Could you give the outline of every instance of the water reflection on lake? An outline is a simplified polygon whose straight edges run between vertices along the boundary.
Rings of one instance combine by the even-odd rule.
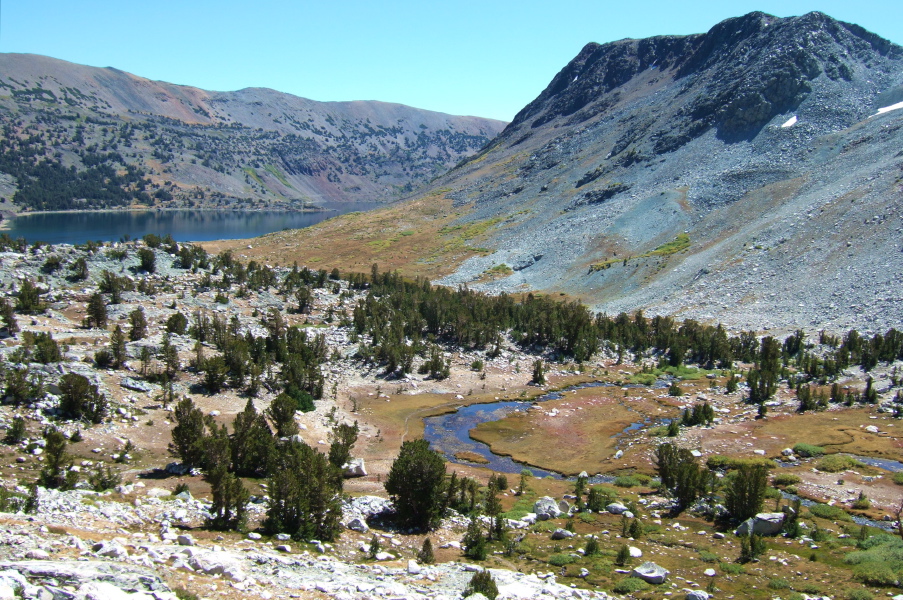
[[[149,233],[161,235],[171,234],[176,241],[205,241],[221,239],[241,239],[255,237],[276,231],[307,227],[344,213],[369,210],[378,207],[379,203],[325,203],[325,211],[307,212],[182,210],[150,211],[110,211],[32,214],[20,216],[3,222],[4,232],[15,238],[23,237],[30,242],[64,243],[79,244],[89,240],[116,241],[127,235],[134,239]]]

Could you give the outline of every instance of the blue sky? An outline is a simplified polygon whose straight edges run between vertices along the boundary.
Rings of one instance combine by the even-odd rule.
[[[145,77],[214,90],[232,90],[253,86],[268,87],[316,100],[382,100],[455,114],[468,114],[507,120],[541,92],[555,74],[588,42],[605,42],[630,37],[703,32],[722,19],[758,10],[784,17],[819,10],[841,20],[853,22],[903,45],[903,4],[900,0],[856,1],[703,1],[690,3],[670,1],[465,1],[438,3],[421,2],[229,0],[2,0],[0,7],[0,51],[37,53],[93,66],[113,66]]]

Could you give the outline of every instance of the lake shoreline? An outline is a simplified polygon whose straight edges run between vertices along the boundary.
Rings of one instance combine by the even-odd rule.
[[[371,210],[379,207],[380,203],[327,203],[314,208],[261,210],[196,208],[130,208],[26,212],[0,221],[0,232],[14,238],[24,238],[30,242],[81,244],[87,241],[116,241],[125,238],[137,239],[149,233],[172,236],[178,242],[203,242],[216,240],[253,238],[282,230],[306,228],[333,217],[350,212]]]
[[[165,207],[113,207],[100,209],[78,209],[43,211],[26,211],[20,212],[0,211],[0,231],[11,229],[8,224],[17,218],[38,215],[71,214],[111,213],[123,213],[168,212],[182,211],[228,213],[253,212],[261,212],[240,208],[187,208]],[[329,208],[317,206],[299,208],[267,208],[265,212],[280,213],[304,213],[337,212],[335,208]]]

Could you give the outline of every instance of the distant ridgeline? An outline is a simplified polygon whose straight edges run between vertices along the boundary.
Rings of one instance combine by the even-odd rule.
[[[42,210],[106,208],[133,204],[172,207],[300,207],[314,201],[383,201],[408,193],[482,147],[500,131],[505,123],[473,117],[458,117],[392,104],[373,102],[316,102],[265,89],[215,92],[145,80],[113,69],[97,69],[33,55],[0,54],[0,191],[23,208]],[[9,183],[3,181],[3,173],[13,177]]]

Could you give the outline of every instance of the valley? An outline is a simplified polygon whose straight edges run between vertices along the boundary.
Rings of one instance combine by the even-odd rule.
[[[381,102],[317,102],[261,88],[217,93],[34,55],[0,54],[0,210],[6,216],[51,211],[85,231],[78,241],[0,234],[0,597],[46,600],[385,599],[437,600],[636,599],[871,600],[896,596],[903,581],[903,226],[903,47],[819,12],[784,19],[756,12],[719,22],[706,33],[587,44],[510,123],[437,113]],[[310,211],[359,201],[382,205],[249,238],[250,216]],[[234,239],[201,239],[164,226],[179,213],[238,222]],[[92,238],[90,215],[153,209],[139,236],[116,224]]]

